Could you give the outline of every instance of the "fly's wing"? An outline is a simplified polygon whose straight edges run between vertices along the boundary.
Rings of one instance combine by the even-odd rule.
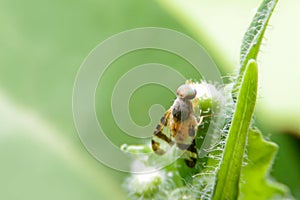
[[[152,148],[155,153],[159,155],[163,155],[167,151],[168,147],[172,146],[174,143],[171,133],[171,130],[169,125],[171,118],[171,109],[170,109],[168,110],[167,110],[165,114],[164,114],[156,128],[152,137]]]
[[[189,119],[181,123],[180,127],[179,128],[175,137],[176,144],[178,148],[184,152],[182,156],[187,166],[192,168],[196,165],[197,159],[197,150],[195,140],[197,129],[197,123],[195,118],[194,117],[190,117]]]

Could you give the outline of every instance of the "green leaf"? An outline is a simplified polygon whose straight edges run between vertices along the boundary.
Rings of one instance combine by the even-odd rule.
[[[244,36],[241,48],[240,63],[241,64],[240,73],[242,73],[245,71],[246,65],[250,59],[256,59],[265,31],[272,14],[277,2],[277,0],[266,0],[261,3],[261,4],[256,13],[249,27]]]
[[[257,92],[258,74],[256,61],[250,60],[247,66],[246,70],[241,86],[237,101],[236,108],[228,135],[224,152],[224,156],[219,169],[217,176],[217,180],[214,193],[213,199],[217,200],[222,199],[237,199],[239,192],[239,184],[243,158],[246,144],[247,136],[248,131],[254,110],[256,100]]]
[[[247,154],[247,165],[242,168],[242,175],[240,183],[240,197],[244,200],[260,199],[262,200],[274,198],[285,199],[292,199],[292,198],[287,187],[274,181],[269,179],[269,171],[274,159],[276,153],[278,149],[278,147],[275,143],[264,140],[260,132],[256,130],[250,130],[248,136],[248,144],[246,148]]]
[[[261,4],[256,13],[249,27],[244,36],[241,47],[240,54],[240,66],[239,75],[235,84],[234,89],[234,93],[236,93],[241,82],[242,77],[246,68],[246,66],[250,59],[252,59],[256,60],[261,44],[265,31],[271,16],[275,7],[277,3],[277,0],[264,0]]]
[[[256,59],[265,31],[271,16],[275,7],[277,3],[277,0],[264,0],[258,9],[249,27],[244,36],[243,41],[241,46],[240,59],[241,68],[240,69],[240,73],[244,73],[246,65],[250,59]]]

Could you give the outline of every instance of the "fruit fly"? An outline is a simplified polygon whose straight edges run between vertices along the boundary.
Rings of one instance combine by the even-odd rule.
[[[177,90],[177,97],[174,102],[172,106],[168,109],[162,117],[154,132],[152,139],[152,148],[157,155],[163,155],[166,151],[164,143],[166,143],[170,146],[176,145],[179,149],[184,151],[184,161],[188,167],[192,168],[196,165],[197,159],[197,150],[195,140],[196,135],[198,126],[202,122],[202,118],[200,117],[198,122],[194,109],[198,102],[197,100],[192,101],[196,96],[197,92],[188,81],[186,84],[180,86]]]

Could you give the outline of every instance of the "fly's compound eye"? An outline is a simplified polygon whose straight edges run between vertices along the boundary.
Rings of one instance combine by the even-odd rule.
[[[190,100],[194,98],[196,95],[196,90],[193,88],[188,84],[183,84],[185,85],[181,85],[177,90],[177,96],[182,99],[186,99]]]

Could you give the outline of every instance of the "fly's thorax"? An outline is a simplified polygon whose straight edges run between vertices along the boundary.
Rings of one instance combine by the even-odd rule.
[[[176,122],[183,122],[189,119],[192,114],[193,116],[193,105],[191,101],[186,99],[177,98],[174,102],[174,103],[172,107],[172,112],[173,120]]]

